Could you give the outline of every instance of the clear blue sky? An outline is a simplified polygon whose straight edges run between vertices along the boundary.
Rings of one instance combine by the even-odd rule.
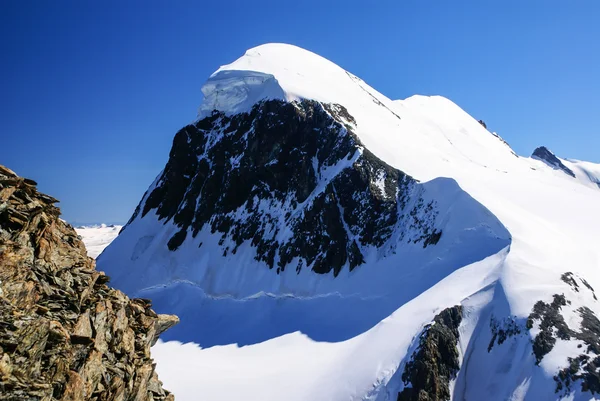
[[[445,95],[505,138],[519,154],[529,155],[536,146],[545,144],[561,156],[600,162],[600,1],[528,0],[478,1],[268,1],[36,1],[0,1],[0,92],[0,163],[38,181],[40,189],[60,199],[65,220],[83,222],[126,222],[144,192],[166,162],[174,132],[194,118],[201,99],[200,86],[215,69],[236,59],[247,49],[268,42],[291,43],[316,52],[356,74],[390,98],[404,98],[416,93]]]

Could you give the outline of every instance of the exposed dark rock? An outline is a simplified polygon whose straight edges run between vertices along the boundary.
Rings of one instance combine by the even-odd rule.
[[[583,342],[588,346],[585,352],[577,356],[569,357],[569,366],[559,371],[554,378],[556,385],[556,392],[561,392],[568,393],[572,390],[572,386],[576,381],[580,381],[581,385],[581,390],[584,392],[588,391],[594,394],[600,393],[600,322],[593,312],[588,307],[581,307],[578,310],[582,318],[581,329],[579,332],[573,330],[571,334],[574,338]]]
[[[532,155],[533,158],[540,160],[544,162],[552,168],[561,170],[570,176],[575,177],[574,172],[563,164],[550,150],[543,146],[535,149]]]
[[[492,337],[488,346],[488,352],[491,352],[495,344],[501,345],[509,338],[520,334],[524,329],[514,316],[512,316],[499,320],[492,316],[490,320],[490,328],[492,333]]]
[[[595,292],[593,288],[585,279],[581,278],[580,279],[583,285],[589,289],[593,294],[594,299],[597,300],[597,298],[595,294]]]
[[[539,331],[532,341],[532,345],[537,365],[552,350],[558,340],[582,342],[578,346],[582,351],[580,355],[575,354],[568,357],[569,365],[558,372],[554,379],[556,383],[556,392],[565,395],[570,393],[574,384],[580,382],[582,392],[600,393],[600,321],[592,310],[586,306],[572,309],[571,302],[562,294],[555,294],[551,303],[539,301],[534,305],[533,309],[526,322],[526,329],[530,330],[536,327]],[[491,322],[493,337],[488,350],[492,348],[498,338],[498,344],[502,344],[502,339],[518,334],[522,331],[514,318],[515,324],[498,324]],[[570,286],[573,291],[578,293],[585,289],[590,291],[596,301],[594,290],[586,280],[569,271],[561,275],[561,280]],[[561,313],[563,308],[569,308],[580,315],[582,319],[580,327],[569,327]],[[502,325],[504,334],[497,327]]]
[[[566,272],[561,275],[561,280],[571,286],[574,291],[579,292],[579,286],[577,282],[574,277],[572,272]]]
[[[176,317],[156,314],[145,300],[130,299],[122,293],[107,286],[108,278],[101,272],[96,271],[94,259],[87,257],[85,247],[72,227],[60,219],[55,199],[37,192],[34,181],[21,178],[5,167],[0,166],[0,400],[125,401],[173,400],[173,396],[163,389],[154,369],[149,349],[160,333],[178,321]]]
[[[459,369],[459,352],[457,347],[459,336],[458,328],[462,320],[462,306],[455,306],[444,310],[434,318],[434,323],[425,328],[421,335],[418,348],[406,365],[402,377],[405,387],[398,395],[398,401],[436,401],[451,400],[449,385],[450,381],[455,377]]]
[[[144,197],[131,219],[142,218],[152,211],[165,223],[171,221],[180,228],[167,243],[169,250],[175,250],[186,240],[204,230],[219,234],[223,255],[236,252],[239,246],[246,241],[256,248],[256,258],[279,272],[283,271],[295,260],[293,268],[299,271],[304,265],[319,273],[339,273],[345,265],[351,270],[364,262],[363,250],[368,246],[383,247],[396,229],[401,231],[401,242],[421,243],[424,247],[436,244],[443,233],[433,226],[437,212],[435,203],[425,204],[420,195],[421,189],[413,178],[390,166],[365,149],[353,131],[355,120],[343,106],[306,100],[290,103],[274,100],[257,103],[250,112],[229,116],[214,110],[212,115],[183,128],[175,136],[168,163],[153,188]]]
[[[532,312],[529,316],[527,322],[527,329],[532,329],[535,323],[539,324],[540,333],[533,339],[533,352],[536,358],[536,364],[539,364],[544,356],[552,350],[556,342],[556,337],[565,340],[569,340],[572,332],[567,325],[563,317],[560,313],[561,307],[568,305],[564,295],[555,294],[553,301],[549,304],[539,300],[535,305]]]
[[[483,126],[483,127],[487,129],[487,127],[486,123],[482,120],[481,119],[477,121]]]
[[[600,356],[600,322],[592,310],[585,306],[578,309],[578,311],[582,317],[581,330],[582,331],[574,333],[574,336],[588,345],[587,351]]]
[[[592,294],[594,300],[597,300],[593,287],[584,279],[575,275],[571,272],[567,272],[561,275],[561,280],[568,284],[575,292],[579,292],[580,287],[577,281],[577,278],[581,283],[581,284],[587,288]]]

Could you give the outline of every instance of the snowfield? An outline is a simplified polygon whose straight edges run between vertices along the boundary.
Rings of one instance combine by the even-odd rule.
[[[576,174],[576,178],[584,184],[589,186],[593,188],[600,188],[600,164],[583,161],[572,159],[562,159],[563,163],[572,170]]]
[[[577,180],[537,160],[516,155],[500,137],[489,132],[459,107],[444,97],[413,96],[407,99],[392,101],[349,72],[311,52],[290,45],[268,44],[248,50],[239,60],[218,69],[201,89],[204,95],[198,118],[206,117],[215,109],[231,114],[246,112],[259,100],[278,99],[292,102],[303,98],[343,105],[357,122],[355,132],[363,144],[380,159],[421,181],[425,199],[437,199],[441,211],[434,224],[444,232],[436,247],[407,246],[387,255],[374,248],[366,256],[366,263],[351,272],[345,268],[337,277],[287,269],[279,275],[254,258],[255,248],[245,242],[235,254],[223,255],[219,238],[207,228],[172,252],[165,245],[178,229],[172,222],[159,221],[153,213],[134,219],[98,259],[98,267],[112,277],[112,284],[132,296],[151,298],[158,313],[177,313],[183,323],[165,333],[152,350],[161,380],[179,401],[210,400],[395,400],[405,385],[400,376],[417,345],[420,333],[439,311],[458,304],[464,307],[459,344],[461,368],[451,385],[454,400],[587,400],[595,398],[575,383],[570,392],[556,392],[555,374],[569,365],[568,357],[578,355],[577,340],[559,342],[537,366],[530,342],[538,329],[525,330],[526,321],[537,301],[552,302],[553,294],[564,294],[570,303],[560,310],[566,321],[578,329],[581,322],[577,309],[583,305],[600,314],[600,306],[587,288],[577,292],[560,277],[567,271],[585,279],[594,288],[600,288],[600,191],[598,187],[600,168],[592,163],[563,160],[576,174]],[[94,257],[119,229],[83,229],[78,230]],[[492,347],[490,320],[514,321],[523,331]]]
[[[101,225],[85,226],[80,226],[75,228],[76,232],[82,237],[82,240],[86,246],[88,256],[95,258],[102,253],[102,252],[117,236],[122,227],[121,225],[113,225],[99,224]]]

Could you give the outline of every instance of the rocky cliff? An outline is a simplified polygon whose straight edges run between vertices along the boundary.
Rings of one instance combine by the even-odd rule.
[[[249,241],[256,250],[256,260],[264,262],[279,274],[291,265],[298,272],[307,267],[318,274],[333,272],[336,277],[345,265],[350,270],[364,263],[369,248],[382,247],[396,234],[399,238],[394,242],[419,244],[423,247],[436,244],[443,233],[434,227],[437,212],[435,202],[424,203],[416,180],[382,161],[366,149],[354,133],[355,121],[343,106],[309,101],[291,103],[272,100],[258,103],[250,112],[230,116],[215,111],[212,115],[185,127],[176,134],[168,162],[157,183],[145,196],[129,223],[151,212],[157,215],[165,224],[171,220],[180,228],[169,240],[167,246],[173,252],[190,236],[195,238],[203,228],[208,227],[212,233],[219,233],[223,256],[236,253],[244,242]]]
[[[86,255],[85,247],[71,226],[59,218],[60,211],[55,205],[56,199],[38,192],[34,181],[19,177],[11,170],[0,165],[0,400],[62,400],[66,401],[93,400],[136,400],[173,400],[173,395],[163,389],[155,371],[150,349],[162,332],[178,322],[178,317],[170,315],[157,315],[152,309],[149,301],[142,299],[130,299],[122,293],[107,286],[109,277],[95,270],[95,261]]]

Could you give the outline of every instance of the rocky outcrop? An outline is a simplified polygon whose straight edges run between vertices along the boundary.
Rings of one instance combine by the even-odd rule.
[[[566,323],[564,318],[560,312],[561,308],[567,305],[567,301],[564,295],[554,294],[552,303],[546,303],[540,300],[534,305],[532,313],[528,316],[527,327],[530,330],[537,324],[539,328],[539,332],[535,337],[533,341],[533,352],[536,358],[536,363],[539,364],[545,355],[549,353],[553,348],[556,342],[557,338],[563,340],[569,340],[571,331]]]
[[[584,287],[591,292],[593,299],[597,301],[598,299],[593,288],[585,279],[578,276],[571,272],[566,272],[561,275],[561,280],[567,284],[571,287],[573,291],[578,292]],[[581,287],[578,283],[578,280],[581,284]]]
[[[162,332],[178,322],[178,317],[169,315],[157,315],[150,307],[150,302],[143,299],[130,299],[121,292],[107,286],[109,278],[101,272],[96,271],[94,261],[86,255],[85,247],[72,227],[59,218],[60,211],[55,205],[56,199],[38,192],[34,181],[19,177],[9,169],[0,165],[0,400],[127,401],[173,400],[173,396],[163,389],[150,355],[150,348]]]
[[[493,315],[490,320],[490,328],[492,335],[487,351],[490,353],[495,345],[501,345],[508,339],[514,336],[521,334],[525,329],[522,324],[520,324],[515,316],[511,316],[500,319],[495,318]]]
[[[577,346],[566,357],[568,364],[559,370],[554,377],[556,385],[555,392],[562,397],[566,397],[578,387],[583,392],[589,392],[600,395],[600,321],[594,311],[586,305],[592,306],[598,301],[593,287],[583,278],[571,272],[565,272],[559,277],[577,296],[571,298],[569,294],[554,294],[550,303],[540,299],[534,304],[531,312],[525,320],[510,316],[500,320],[492,316],[490,323],[492,337],[487,352],[493,352],[494,347],[499,347],[510,338],[526,336],[531,338],[531,351],[535,359],[535,364],[539,365],[545,357],[553,351],[558,343],[569,341],[575,342]],[[583,298],[588,301],[583,306],[575,304],[577,298]],[[579,319],[573,319],[573,315],[579,316],[581,324],[573,324]]]
[[[425,328],[420,338],[418,348],[412,356],[410,361],[406,365],[402,377],[405,388],[398,394],[398,401],[443,401],[451,399],[450,382],[456,375],[460,368],[459,353],[457,346],[459,338],[458,328],[462,320],[462,306],[458,305],[444,310],[435,317],[433,323]]]
[[[351,269],[364,263],[366,249],[382,247],[397,232],[401,243],[420,243],[424,247],[436,244],[442,234],[434,225],[437,214],[435,202],[424,202],[415,179],[388,165],[366,149],[354,133],[355,121],[343,106],[306,100],[289,103],[271,100],[257,103],[249,113],[241,113],[231,116],[215,111],[211,115],[181,129],[175,136],[167,165],[155,184],[144,197],[130,221],[152,213],[165,223],[172,221],[180,229],[168,240],[167,247],[173,251],[203,230],[219,235],[223,256],[236,253],[241,244],[248,241],[256,250],[256,258],[280,273],[290,265],[299,272],[303,268],[309,268],[318,273],[339,273],[344,265]]]
[[[600,393],[600,373],[598,369],[600,365],[600,321],[592,310],[588,306],[583,306],[571,311],[577,313],[581,318],[580,327],[569,327],[565,321],[561,309],[570,306],[571,302],[562,294],[555,294],[552,303],[546,303],[540,300],[536,303],[527,321],[527,326],[530,330],[535,326],[539,331],[533,340],[533,350],[538,364],[554,347],[557,340],[572,341],[578,341],[581,353],[568,356],[569,365],[558,372],[554,379],[556,383],[556,392],[566,395],[572,391],[575,383],[579,383],[583,392]],[[570,272],[563,274],[562,279],[573,287],[573,291],[578,291],[574,275]]]
[[[535,149],[531,157],[540,160],[544,162],[551,167],[555,169],[558,169],[562,171],[566,174],[570,176],[575,178],[574,172],[562,163],[560,159],[555,156],[550,150],[543,146]]]
[[[571,336],[584,343],[586,346],[581,354],[574,356],[568,358],[569,366],[560,370],[554,379],[557,384],[556,392],[563,392],[567,395],[571,391],[575,382],[580,382],[582,392],[590,391],[593,394],[600,394],[600,321],[593,312],[587,307],[582,307],[577,310],[582,318],[580,331],[571,331]]]

